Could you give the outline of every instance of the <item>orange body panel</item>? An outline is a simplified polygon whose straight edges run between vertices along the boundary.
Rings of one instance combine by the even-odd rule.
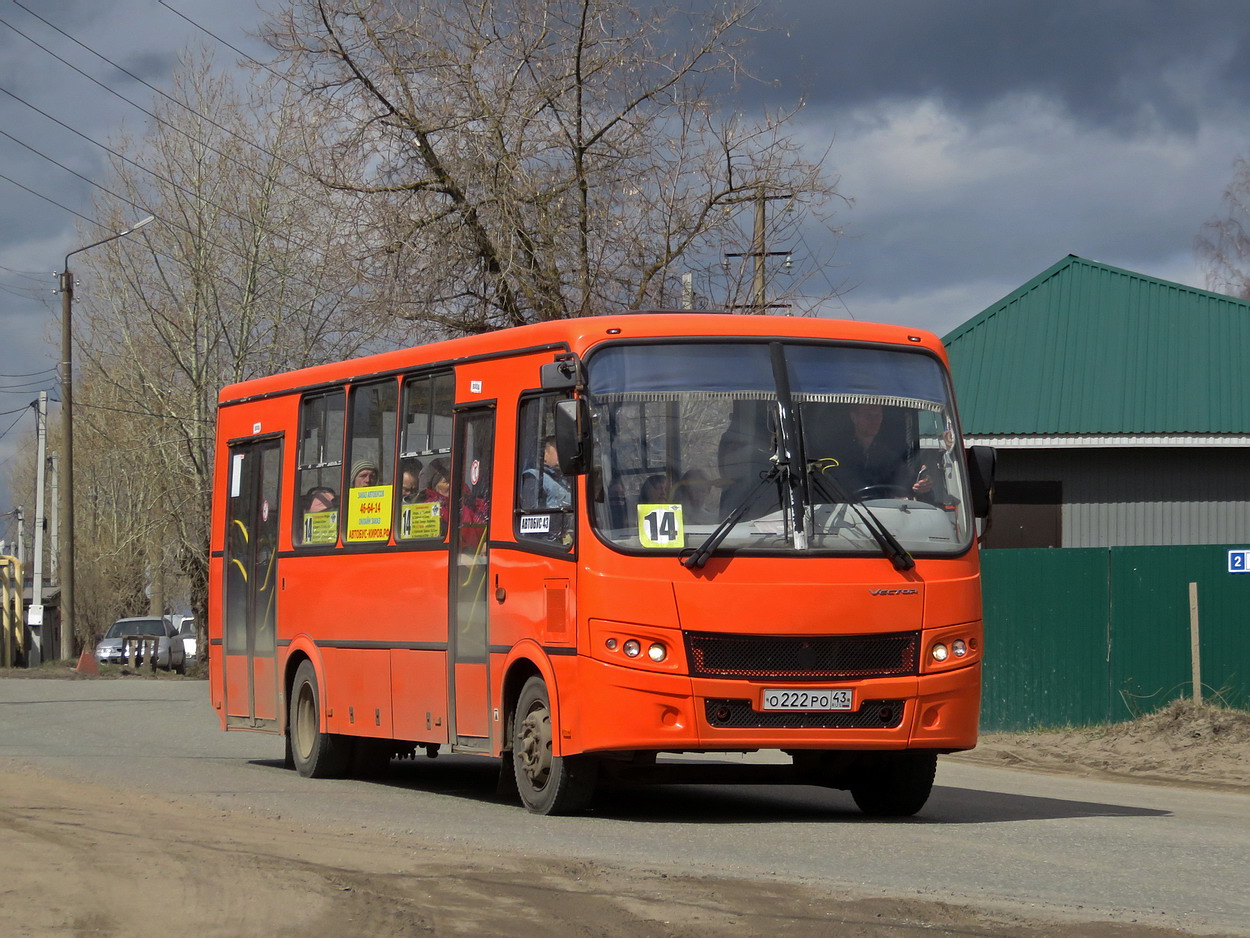
[[[712,557],[702,570],[687,570],[673,556],[627,556],[598,539],[587,519],[588,477],[577,480],[580,503],[576,553],[540,552],[518,540],[513,528],[518,398],[540,387],[539,367],[564,350],[582,354],[599,341],[648,336],[795,335],[926,349],[945,364],[945,352],[935,336],[907,328],[840,321],[686,315],[593,317],[541,324],[254,380],[222,390],[212,515],[209,635],[211,647],[210,692],[223,726],[248,691],[247,660],[222,655],[226,506],[233,479],[227,444],[279,435],[283,444],[274,674],[254,672],[277,688],[276,700],[256,704],[254,716],[284,732],[286,687],[299,660],[310,658],[318,669],[324,732],[434,744],[455,744],[458,737],[487,737],[489,753],[505,747],[506,691],[517,683],[511,675],[538,672],[549,684],[556,752],[651,750],[969,748],[976,742],[981,676],[981,613],[977,549],[941,559],[919,558],[914,569],[901,574],[883,557]],[[300,394],[306,390],[436,366],[455,368],[457,405],[494,404],[496,434],[486,599],[489,628],[486,661],[454,661],[448,594],[455,561],[446,542],[303,550],[292,542]],[[796,729],[722,728],[708,722],[706,700],[749,700],[754,708],[771,681],[691,677],[684,645],[687,632],[772,636],[921,634],[921,674],[850,681],[857,700],[904,700],[898,723],[887,728]],[[666,660],[625,662],[605,645],[617,635],[665,645]],[[934,641],[968,640],[974,651],[957,663],[934,667],[926,653]]]

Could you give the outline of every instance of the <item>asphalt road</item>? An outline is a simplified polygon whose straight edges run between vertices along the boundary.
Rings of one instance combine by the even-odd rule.
[[[306,780],[281,767],[282,743],[276,736],[220,732],[203,682],[163,680],[0,680],[0,769],[26,765],[44,774],[215,806],[501,853],[612,863],[651,870],[805,882],[860,895],[938,900],[1030,916],[1148,924],[1199,932],[1250,935],[1250,796],[1034,774],[942,761],[933,797],[919,817],[904,822],[867,820],[846,793],[796,786],[676,786],[629,790],[601,796],[590,815],[571,818],[539,818],[495,799],[495,765],[463,756],[399,763],[386,781]]]

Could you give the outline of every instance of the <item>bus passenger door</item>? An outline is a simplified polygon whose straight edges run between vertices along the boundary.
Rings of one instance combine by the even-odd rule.
[[[457,412],[453,455],[454,479],[451,509],[451,549],[455,559],[451,569],[449,616],[449,675],[453,720],[450,737],[456,749],[485,750],[490,746],[488,656],[489,623],[487,589],[495,417],[493,409],[480,407]]]
[[[279,498],[282,443],[279,438],[233,444],[229,447],[230,471],[225,543],[223,677],[227,726],[278,729],[278,686],[276,676],[276,618]]]

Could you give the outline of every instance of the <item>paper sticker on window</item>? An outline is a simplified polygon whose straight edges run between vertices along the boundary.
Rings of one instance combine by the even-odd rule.
[[[317,512],[311,512],[303,514],[303,544],[333,544],[337,541],[338,518],[337,510]]]
[[[366,486],[349,489],[348,521],[346,540],[350,543],[373,542],[384,542],[390,540],[392,494],[393,490],[391,486]]]
[[[399,537],[403,539],[420,539],[437,538],[442,537],[440,504],[432,502],[405,504],[401,506],[400,528]]]
[[[529,535],[550,533],[551,527],[551,515],[526,515],[521,517],[520,522],[519,531],[522,536]]]
[[[681,549],[685,546],[682,506],[678,504],[638,504],[638,518],[639,538],[643,547],[654,548]]]

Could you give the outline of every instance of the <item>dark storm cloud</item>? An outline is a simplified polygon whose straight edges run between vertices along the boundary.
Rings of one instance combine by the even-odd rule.
[[[1058,101],[1076,121],[1129,133],[1161,124],[1173,132],[1194,133],[1200,124],[1202,101],[1244,101],[1250,88],[1250,7],[1242,0],[1211,0],[1199,3],[1127,0],[1023,2],[1003,0],[774,0],[766,15],[779,31],[761,36],[753,61],[762,74],[779,80],[771,90],[756,90],[753,95],[783,99],[802,92],[814,103],[841,109],[892,99],[934,97],[954,112],[971,114],[1010,94],[1031,94]]]

